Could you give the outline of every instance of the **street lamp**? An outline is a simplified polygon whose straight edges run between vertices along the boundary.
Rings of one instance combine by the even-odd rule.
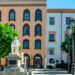
[[[71,53],[70,50],[71,50],[70,47],[70,40],[69,40],[68,43],[67,47],[69,51],[68,56],[68,73],[71,73],[71,64],[70,53]],[[66,34],[67,32],[69,39],[72,39],[71,38],[71,35],[72,29],[70,25],[68,25],[66,29]]]
[[[75,19],[73,18],[71,18],[71,24],[69,26],[68,24],[67,31],[70,35],[68,36],[72,37],[72,75],[75,75]]]

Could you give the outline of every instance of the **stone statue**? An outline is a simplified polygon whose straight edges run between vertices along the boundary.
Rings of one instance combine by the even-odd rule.
[[[17,36],[15,36],[15,40],[12,41],[11,48],[13,54],[19,54],[19,48],[20,44],[18,39],[17,41]]]

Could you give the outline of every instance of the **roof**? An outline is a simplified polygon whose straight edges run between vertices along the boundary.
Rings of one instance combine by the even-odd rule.
[[[65,13],[69,12],[70,13],[74,13],[75,11],[75,9],[47,9],[47,13],[52,13],[50,12],[54,13],[52,12],[58,13],[62,12]]]
[[[47,1],[45,0],[0,0],[1,1]]]

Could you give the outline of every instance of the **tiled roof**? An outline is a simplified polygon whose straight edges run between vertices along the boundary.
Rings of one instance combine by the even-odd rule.
[[[1,1],[47,1],[45,0],[0,0]]]
[[[56,12],[60,13],[61,12],[65,12],[63,13],[71,12],[69,13],[74,12],[75,12],[75,9],[47,9],[47,13]]]

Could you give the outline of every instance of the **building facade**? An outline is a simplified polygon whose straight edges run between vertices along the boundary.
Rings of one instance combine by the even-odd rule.
[[[66,28],[68,24],[69,26],[70,22],[70,17],[75,18],[75,10],[73,9],[47,9],[47,15],[46,13],[47,18],[45,19],[47,19],[46,28],[46,51],[47,65],[49,65],[51,61],[51,60],[55,60],[59,65],[63,59],[64,63],[67,63],[68,61],[67,57],[67,53],[63,52],[61,48],[61,44],[64,40],[68,38],[68,36],[66,32]]]
[[[0,22],[7,23],[5,22],[9,22],[10,26],[14,29],[19,32],[19,40],[21,44],[22,47],[21,52],[25,53],[24,54],[24,57],[27,57],[28,66],[31,66],[36,68],[39,67],[43,67],[44,65],[46,53],[46,36],[45,38],[46,34],[46,0],[0,0]]]

